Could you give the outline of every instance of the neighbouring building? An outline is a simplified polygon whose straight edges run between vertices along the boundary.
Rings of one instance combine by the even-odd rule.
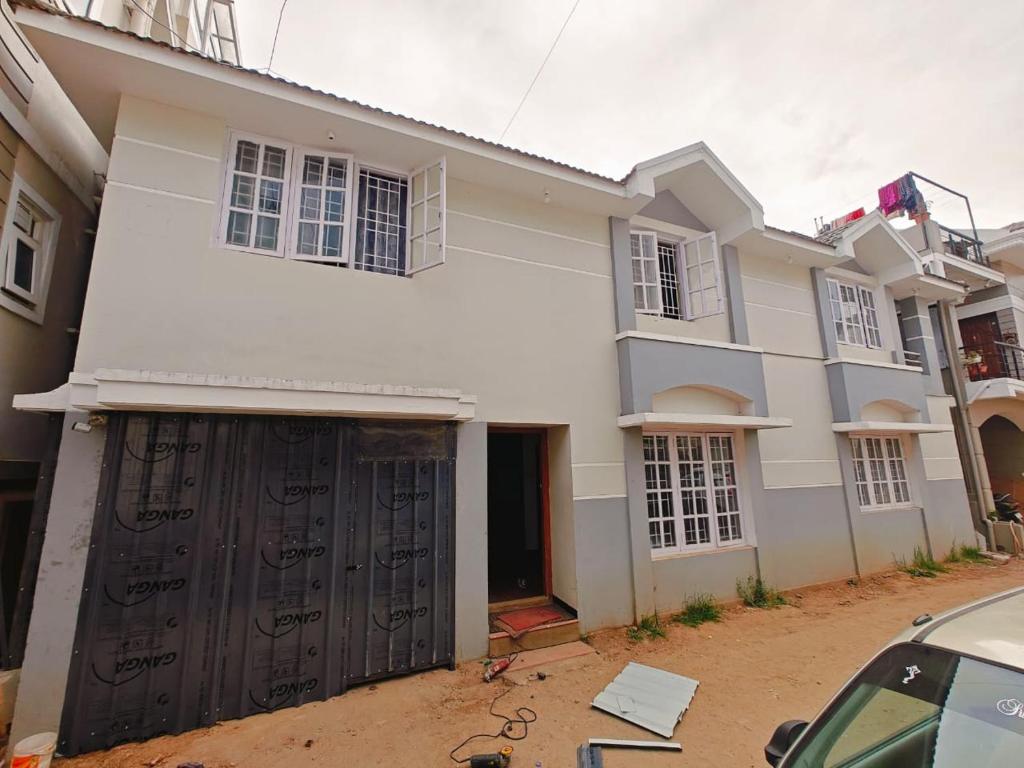
[[[61,417],[43,418],[11,409],[14,395],[48,389],[65,381],[73,364],[92,247],[92,229],[95,225],[97,174],[106,170],[106,155],[12,18],[11,8],[0,2],[0,750],[5,743],[24,650],[46,520],[47,501],[61,433]]]
[[[37,595],[15,720],[15,734],[59,729],[61,751],[70,754],[334,696],[353,684],[572,637],[678,608],[689,594],[735,597],[737,581],[756,575],[783,589],[883,570],[921,550],[939,556],[975,537],[933,325],[968,289],[950,272],[943,276],[880,214],[872,213],[816,239],[766,226],[762,206],[707,146],[698,143],[643,163],[618,181],[213,60],[183,49],[21,2],[16,19],[110,157],[77,355],[67,380],[15,398],[19,410],[62,415],[69,425],[58,455]],[[551,620],[517,639],[522,607]]]

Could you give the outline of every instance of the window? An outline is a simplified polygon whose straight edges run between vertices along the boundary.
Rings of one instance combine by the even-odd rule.
[[[740,502],[734,441],[732,434],[670,433],[643,435],[643,443],[650,546],[657,553],[706,549],[740,544],[744,541],[743,518]]]
[[[631,232],[631,251],[635,308],[637,312],[675,319],[693,319],[724,312],[721,291],[721,278],[715,234],[709,233],[694,240],[677,243],[660,240],[655,232]]]
[[[11,188],[0,244],[0,305],[35,322],[42,322],[59,225],[60,217],[50,205],[16,175]]]
[[[225,247],[326,264],[350,266],[360,270],[405,276],[445,262],[445,164],[443,159],[406,175],[358,166],[351,155],[289,146],[285,143],[248,136],[232,135],[229,147],[229,165],[225,184],[219,240]]]
[[[827,283],[831,313],[838,341],[847,344],[872,348],[881,348],[882,344],[877,312],[873,292],[869,288],[829,279]]]
[[[850,437],[858,499],[861,508],[904,506],[912,503],[901,441],[897,436],[881,437]]]

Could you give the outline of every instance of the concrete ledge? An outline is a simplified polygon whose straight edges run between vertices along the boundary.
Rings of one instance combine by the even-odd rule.
[[[617,423],[620,428],[643,427],[647,428],[710,427],[726,428],[759,429],[786,428],[793,426],[793,419],[784,417],[764,417],[740,415],[697,414],[685,413],[656,413],[647,412],[630,414],[619,417]]]
[[[913,422],[891,422],[869,421],[859,421],[857,422],[836,422],[832,424],[832,431],[839,433],[907,433],[916,434],[953,432],[953,424],[944,424]]]

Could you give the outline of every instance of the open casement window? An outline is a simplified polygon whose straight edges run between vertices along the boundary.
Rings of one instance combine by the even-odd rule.
[[[854,474],[860,508],[864,509],[906,506],[912,503],[902,444],[900,436],[852,436],[850,440],[854,467]]]
[[[657,235],[653,232],[631,232],[631,251],[635,309],[639,313],[659,315],[662,310],[657,248]]]
[[[873,291],[866,287],[829,279],[827,282],[831,315],[836,332],[837,340],[841,343],[872,348],[881,348],[882,344],[877,312]]]
[[[409,212],[409,244],[406,274],[412,274],[444,263],[446,239],[446,182],[445,163],[443,158],[410,174]]]
[[[288,145],[237,135],[232,137],[229,156],[229,172],[226,187],[222,224],[223,240],[228,247],[258,251],[281,256],[284,251],[284,214],[288,191],[290,152]]]
[[[730,434],[688,433],[666,433],[662,434],[646,434],[642,437],[645,465],[646,491],[650,545],[654,554],[703,550],[743,544],[745,532],[741,506],[734,436]]]
[[[19,176],[15,175],[10,191],[6,216],[3,222],[2,241],[0,245],[0,305],[35,322],[41,322],[51,273],[61,217],[41,196],[25,184]]]
[[[711,232],[692,240],[682,242],[683,277],[686,293],[687,317],[693,319],[718,314],[723,311],[723,305],[720,262],[715,232]]]
[[[293,259],[342,264],[348,262],[351,213],[352,160],[350,156],[297,149],[292,186],[296,193],[292,197],[288,238],[288,256]]]

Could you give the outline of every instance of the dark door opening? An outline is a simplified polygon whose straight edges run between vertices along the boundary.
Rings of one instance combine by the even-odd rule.
[[[489,602],[496,603],[548,595],[550,591],[549,539],[546,503],[546,464],[544,432],[495,430],[488,434],[488,574]]]

